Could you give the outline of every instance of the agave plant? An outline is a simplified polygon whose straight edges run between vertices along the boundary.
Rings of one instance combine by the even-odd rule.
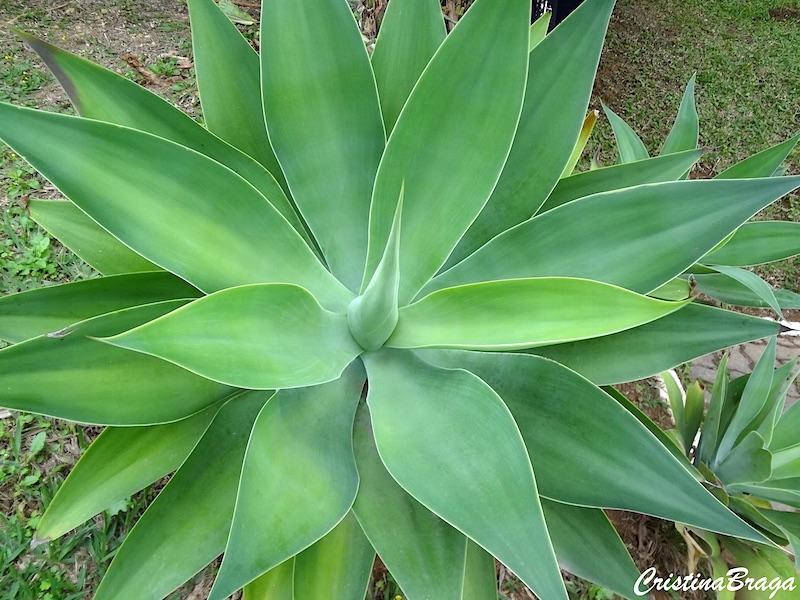
[[[37,221],[104,276],[0,298],[0,335],[14,344],[0,353],[0,406],[107,427],[73,469],[37,526],[37,543],[52,539],[172,471],[174,475],[122,543],[95,598],[162,598],[223,554],[210,598],[221,599],[243,587],[246,598],[363,598],[376,551],[409,599],[495,599],[495,557],[544,600],[567,598],[559,566],[629,597],[638,572],[602,509],[613,508],[651,514],[699,528],[764,543],[770,541],[722,504],[637,416],[597,386],[647,377],[713,350],[780,333],[778,323],[660,295],[760,210],[800,185],[800,177],[770,177],[776,168],[749,167],[747,180],[683,181],[682,177],[700,157],[696,137],[658,157],[566,177],[583,125],[613,0],[589,0],[549,34],[529,30],[529,0],[477,0],[448,36],[436,0],[391,0],[371,57],[345,0],[264,0],[259,56],[211,0],[189,0],[195,64],[206,127],[117,74],[26,35],[71,97],[79,117],[0,104],[0,136],[65,194],[65,201],[33,201],[30,210]],[[674,128],[682,132],[697,125],[683,111]],[[758,231],[759,244],[774,244],[771,231]]]

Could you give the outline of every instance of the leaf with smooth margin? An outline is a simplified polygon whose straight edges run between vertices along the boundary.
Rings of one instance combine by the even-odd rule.
[[[769,305],[749,288],[725,275],[717,273],[692,275],[696,291],[711,297],[725,304],[737,306],[744,306],[764,308],[769,308]],[[795,309],[800,308],[800,294],[784,289],[775,289],[774,295],[782,309]]]
[[[71,326],[53,336],[44,336],[23,342],[0,351],[0,406],[88,424],[129,426],[158,424],[175,421],[196,413],[230,395],[232,388],[207,380],[164,361],[97,342],[93,337],[114,335],[157,318],[183,305],[186,301],[169,301],[127,309],[93,318]]]
[[[192,46],[197,83],[204,122],[211,132],[256,160],[269,171],[287,192],[286,182],[268,136],[261,103],[260,63],[258,54],[230,20],[212,0],[188,0],[192,39]]]
[[[646,147],[641,139],[635,131],[619,116],[609,107],[603,102],[602,107],[611,126],[615,138],[618,154],[618,164],[622,164],[649,159],[650,155]]]
[[[523,354],[439,351],[420,355],[440,366],[466,369],[488,383],[504,399],[520,429],[535,468],[541,496],[557,501],[582,506],[626,510],[648,514],[755,541],[763,541],[762,537],[727,509],[633,416],[601,390],[579,375],[550,360]]]
[[[350,511],[334,529],[310,547],[296,556],[294,570],[294,597],[306,600],[364,600],[375,557],[375,552],[354,516]]]
[[[0,297],[0,339],[15,343],[46,334],[56,332],[69,325],[100,315],[131,307],[171,300],[196,298],[201,294],[193,287],[170,273],[156,271],[118,275],[44,287]]]
[[[783,537],[785,537],[791,546],[794,556],[795,570],[800,569],[800,514],[793,511],[783,511],[760,508],[758,512],[762,515],[771,523],[778,527]]]
[[[666,392],[671,414],[679,437],[685,451],[687,446],[685,438],[682,433],[685,420],[685,391],[681,382],[677,375],[672,369],[661,374],[660,378],[664,386]]]
[[[251,582],[243,588],[243,600],[294,600],[293,590],[294,580],[294,569],[295,559],[293,557],[270,570]]]
[[[674,124],[661,149],[660,154],[663,155],[697,148],[699,143],[699,118],[696,106],[695,93],[696,75],[693,75],[689,81],[683,95]]]
[[[729,486],[728,490],[733,493],[742,492],[768,500],[783,503],[796,508],[800,508],[800,478],[786,478],[788,479],[772,480],[758,484],[734,484]]]
[[[733,448],[748,431],[750,426],[758,416],[766,403],[772,386],[777,347],[777,337],[772,337],[767,345],[748,379],[735,412],[719,443],[713,467],[716,468],[726,458]]]
[[[742,483],[757,483],[765,481],[771,477],[772,469],[772,454],[765,447],[766,443],[763,437],[756,431],[750,431],[719,463],[715,468],[715,472],[719,479],[727,484]]]
[[[640,574],[629,553],[619,535],[602,510],[575,506],[542,499],[542,506],[549,531],[561,568],[579,577],[600,585],[626,598],[635,598],[633,592],[635,583]]]
[[[499,177],[513,140],[524,96],[528,58],[528,27],[531,4],[524,0],[508,0],[500,4],[493,0],[478,0],[470,8],[436,53],[418,81],[399,118],[390,138],[377,175],[370,211],[368,257],[362,289],[370,279],[385,248],[401,187],[405,188],[400,257],[400,304],[408,303],[441,266],[486,203]],[[420,131],[431,131],[432,136],[420,137]]]
[[[745,267],[775,262],[791,258],[800,254],[800,223],[789,221],[760,221],[743,224],[725,245],[703,257],[703,264],[718,264]]]
[[[561,179],[536,214],[540,214],[576,199],[604,192],[651,183],[658,183],[678,180],[703,154],[699,149],[682,152],[619,165],[605,167],[577,174]]]
[[[542,42],[547,34],[552,16],[552,11],[545,11],[541,16],[536,19],[530,28],[529,47],[529,51],[531,51]]]
[[[346,316],[326,311],[309,292],[299,286],[284,284],[258,284],[227,289],[199,299],[165,316],[115,336],[106,336],[101,341],[115,346],[158,357],[212,380],[247,389],[285,389],[319,384],[337,379],[349,364],[362,352],[350,334]]]
[[[776,322],[693,303],[678,311],[645,325],[609,336],[571,343],[536,348],[530,353],[550,358],[576,371],[598,385],[609,385],[642,379],[715,351],[739,344],[775,335],[781,331],[781,326]]]
[[[35,543],[55,539],[118,502],[123,500],[175,470],[181,465],[203,435],[219,410],[219,406],[213,406],[191,417],[169,424],[140,427],[109,427],[102,432],[82,455],[47,507],[36,528]]]
[[[364,383],[363,367],[355,363],[336,381],[314,387],[279,391],[266,405],[256,420],[245,457],[233,521],[222,564],[208,600],[221,600],[266,572],[315,543],[331,531],[349,512],[357,492],[358,475],[353,454],[352,432],[355,413]]]
[[[474,540],[505,564],[541,598],[567,598],[538,500],[537,489],[531,464],[514,420],[498,395],[475,375],[462,370],[445,370],[426,363],[411,353],[383,349],[363,356],[370,384],[367,397],[378,453],[392,477],[418,501]]]
[[[767,177],[779,175],[781,166],[800,140],[800,132],[787,140],[749,157],[718,174],[715,178],[726,179]]]
[[[669,281],[648,294],[653,297],[665,300],[684,300],[690,298],[692,294],[692,288],[689,280],[678,277]]]
[[[69,201],[56,200],[31,199],[29,205],[31,218],[89,265],[104,275],[112,275],[137,272],[157,271],[159,267],[137,254],[119,241]]]
[[[770,479],[783,479],[800,477],[800,442],[798,444],[773,452],[773,456],[772,465],[773,469],[770,475]]]
[[[122,598],[157,600],[164,597],[193,576],[222,553],[233,515],[238,483],[247,444],[256,417],[269,396],[265,391],[245,392],[226,403],[218,413],[198,444],[167,485],[134,526],[117,552],[93,600],[118,600]]]
[[[155,135],[192,149],[217,161],[237,173],[259,191],[300,232],[305,233],[297,214],[273,175],[253,158],[218,138],[186,114],[162,98],[123,76],[22,32],[22,37],[42,58],[69,96],[78,113],[84,117],[128,127]],[[241,84],[237,82],[236,93],[241,92]],[[65,148],[72,148],[68,142]]]
[[[285,218],[250,184],[218,162],[165,139],[109,123],[0,104],[0,137],[36,168],[93,219],[141,255],[207,292],[243,284],[277,282],[294,283],[307,287],[326,307],[346,307],[351,294],[328,272]]]
[[[318,243],[333,273],[353,291],[359,286],[366,256],[369,204],[375,176],[385,145],[385,135],[375,81],[364,44],[349,6],[342,0],[264,0],[262,4],[260,57],[263,107],[270,139],[298,207]]]
[[[386,343],[388,347],[403,348],[439,347],[492,350],[513,350],[608,335],[658,319],[681,308],[685,303],[664,301],[643,296],[622,288],[589,280],[557,277],[545,277],[483,282],[438,290],[411,305],[402,308],[396,329]]]
[[[598,119],[598,110],[591,110],[585,118],[575,146],[571,155],[562,173],[562,178],[572,175],[584,151]]]
[[[357,414],[353,438],[360,483],[353,510],[366,535],[407,598],[427,600],[462,600],[461,593],[466,545],[465,537],[418,502],[401,487],[387,471],[378,453],[372,433],[369,411],[365,405],[361,405]]]
[[[575,201],[537,216],[502,233],[459,264],[439,275],[424,289],[423,293],[460,284],[502,279],[555,276],[586,278],[620,286],[641,293],[648,293],[682,273],[755,213],[800,186],[800,177],[783,177],[764,180],[742,180],[732,181],[698,180],[651,184],[602,193]]]
[[[772,440],[777,422],[780,420],[786,401],[787,393],[800,373],[800,356],[787,362],[775,370],[772,383],[766,403],[755,422],[759,424],[757,430],[765,440],[768,447],[772,444]]]
[[[716,453],[718,443],[724,431],[721,430],[723,409],[727,396],[727,389],[729,381],[728,374],[728,364],[729,356],[726,352],[719,362],[704,424],[697,453],[698,459],[707,465],[711,464]]]
[[[780,305],[771,286],[756,274],[743,268],[715,264],[708,267],[734,280],[747,288],[771,308],[781,320],[783,318]]]
[[[530,66],[523,110],[513,145],[500,178],[487,204],[448,259],[448,266],[456,263],[498,234],[534,215],[557,184],[573,150],[588,108],[594,79],[614,0],[586,0],[530,52]],[[455,156],[460,157],[464,148],[455,147]],[[440,198],[436,193],[431,198]]]
[[[463,569],[463,580],[460,600],[495,600],[498,596],[498,584],[494,557],[468,538],[466,544],[466,552]]]
[[[698,381],[694,381],[687,387],[686,392],[684,420],[682,431],[683,439],[685,440],[687,451],[693,447],[696,438],[704,417],[705,401],[704,389]]]
[[[394,0],[388,4],[380,28],[371,59],[377,85],[386,132],[391,132],[413,88],[425,68],[446,37],[446,31],[441,4],[438,0]]]
[[[780,417],[776,424],[770,444],[770,449],[774,452],[794,446],[800,442],[800,403],[796,403],[786,409],[786,410]]]

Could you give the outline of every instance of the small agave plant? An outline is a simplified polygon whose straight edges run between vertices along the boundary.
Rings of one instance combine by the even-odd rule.
[[[160,599],[223,555],[210,598],[219,600],[242,588],[246,599],[363,599],[376,552],[410,600],[495,600],[495,558],[545,600],[567,598],[560,567],[630,598],[638,572],[602,509],[611,508],[650,514],[716,533],[768,544],[767,538],[720,502],[632,411],[599,387],[653,375],[714,350],[780,333],[779,324],[674,297],[696,270],[730,273],[732,248],[745,257],[781,245],[781,224],[745,230],[752,215],[799,186],[800,177],[772,177],[783,158],[753,159],[738,166],[745,179],[683,180],[698,158],[696,113],[682,110],[662,155],[568,176],[572,171],[613,0],[589,0],[546,37],[540,22],[531,33],[529,0],[477,0],[448,36],[437,0],[391,0],[371,57],[345,0],[263,0],[259,56],[211,0],[189,0],[195,60],[205,127],[141,87],[101,67],[25,35],[68,92],[80,117],[0,104],[0,136],[69,199],[30,203],[35,220],[104,275],[0,298],[0,336],[14,344],[0,353],[0,406],[106,427],[72,471],[38,525],[36,541],[44,543],[171,472],[172,478],[127,536],[96,593],[96,599]]]

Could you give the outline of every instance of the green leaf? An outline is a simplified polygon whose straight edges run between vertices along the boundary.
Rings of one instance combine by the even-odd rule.
[[[679,309],[685,304],[652,299],[621,288],[589,280],[555,277],[492,281],[438,290],[418,301],[401,309],[397,327],[387,343],[390,347],[405,348],[439,347],[477,349],[519,349],[608,335],[655,320]]]
[[[340,523],[329,533],[295,558],[293,590],[295,597],[310,600],[364,600],[375,557],[375,552],[352,513],[348,513]]]
[[[540,598],[567,598],[538,501],[536,485],[528,457],[517,427],[502,400],[482,381],[466,371],[435,368],[410,353],[384,350],[364,356],[370,384],[367,398],[379,454],[393,478],[417,500],[478,543],[516,573]]]
[[[325,269],[295,230],[251,185],[224,166],[185,147],[148,134],[107,123],[0,104],[0,137],[51,181],[82,210],[126,244],[146,258],[208,292],[249,283],[286,282],[305,286],[327,306],[345,307],[351,295]]]
[[[783,319],[781,308],[773,290],[768,283],[752,272],[741,268],[722,265],[709,265],[710,268],[734,280],[740,284],[746,287],[765,303],[771,307],[780,319]]]
[[[729,486],[728,490],[733,493],[746,493],[763,499],[786,504],[795,508],[800,508],[800,478],[786,478],[788,479],[772,480],[758,484],[734,484]]]
[[[759,483],[770,478],[772,471],[772,455],[765,447],[766,443],[763,437],[756,431],[750,431],[719,463],[715,468],[715,472],[719,479],[727,484],[742,483]]]
[[[561,568],[577,576],[600,585],[617,593],[626,598],[634,598],[633,591],[639,572],[619,535],[602,510],[573,506],[543,499],[542,506],[547,524]]]
[[[219,412],[198,444],[167,485],[128,534],[115,556],[95,595],[95,600],[107,600],[123,598],[163,598],[198,572],[222,552],[233,515],[242,463],[254,420],[269,396],[266,392],[246,392],[226,403]]]
[[[114,335],[159,317],[181,306],[185,301],[171,301],[127,309],[93,318],[71,326],[54,335],[38,337],[0,351],[0,406],[84,423],[108,425],[148,425],[175,421],[196,413],[228,396],[232,389],[200,377],[164,361],[97,342],[93,337]]]
[[[246,180],[271,202],[298,231],[304,231],[299,218],[272,174],[252,158],[221,140],[173,105],[130,80],[116,73],[49,44],[23,32],[22,37],[41,56],[68,94],[78,113],[83,117],[132,128],[158,136],[195,150],[223,164]],[[152,170],[163,171],[170,164],[167,160]],[[74,145],[61,143],[62,148],[73,151]],[[241,92],[241,79],[237,77],[236,92]],[[251,129],[260,119],[248,125]]]
[[[704,390],[699,382],[695,381],[686,388],[684,420],[682,426],[682,436],[685,442],[685,446],[687,450],[692,448],[704,416],[705,402]]]
[[[261,163],[280,183],[283,188],[288,191],[282,171],[270,143],[262,110],[259,57],[257,53],[232,22],[212,0],[189,0],[188,4],[191,27],[194,64],[204,121],[211,132]]]
[[[751,289],[726,275],[715,273],[692,275],[696,291],[716,299],[722,303],[737,306],[761,307],[768,308],[769,306],[761,297],[754,293]],[[782,309],[793,309],[800,308],[800,295],[788,290],[779,289],[772,291]]]
[[[685,400],[686,394],[680,381],[675,372],[670,370],[662,373],[660,377],[664,385],[675,425],[684,450],[687,450],[687,443],[686,439],[683,435],[683,431],[685,427]]]
[[[608,119],[613,131],[616,142],[618,154],[618,164],[621,164],[644,160],[650,158],[649,152],[641,139],[635,131],[620,117],[610,108],[603,102],[602,107]]]
[[[776,451],[790,447],[800,443],[800,403],[796,403],[786,409],[786,410],[780,417],[776,424],[770,444],[770,449]]]
[[[781,417],[785,403],[787,394],[792,385],[800,373],[800,356],[784,364],[774,372],[772,385],[765,405],[755,422],[761,422],[757,430],[766,441],[767,445],[771,446],[775,428]]]
[[[552,16],[552,11],[547,11],[537,18],[531,26],[529,36],[529,51],[531,51],[542,42],[547,34]]]
[[[533,462],[540,494],[547,499],[582,506],[626,510],[643,513],[757,541],[764,541],[757,533],[727,509],[633,416],[606,394],[581,377],[555,362],[523,354],[441,351],[421,353],[424,358],[442,366],[466,369],[490,385],[505,401],[519,427]]]
[[[718,444],[724,432],[721,428],[723,408],[727,398],[727,390],[729,381],[727,369],[729,355],[726,353],[721,359],[718,366],[707,413],[701,433],[701,437],[697,455],[700,461],[707,465],[711,464],[715,456]]]
[[[471,540],[467,540],[466,547],[466,553],[463,570],[463,581],[460,600],[494,600],[498,597],[496,567],[494,557]]]
[[[560,179],[558,183],[538,212],[540,214],[576,199],[604,192],[651,183],[657,183],[677,180],[694,165],[703,154],[698,149],[679,153],[657,157],[625,164],[611,166],[580,173]]]
[[[283,284],[262,284],[232,288],[206,296],[160,318],[115,336],[106,336],[101,340],[112,345],[161,358],[209,379],[248,389],[277,389],[315,385],[336,379],[361,351],[349,333],[346,316],[329,312],[322,308],[308,291],[298,286]]]
[[[702,180],[673,182],[645,185],[608,192],[581,199],[535,217],[501,234],[459,264],[435,278],[425,291],[480,281],[529,277],[560,276],[586,278],[621,286],[641,293],[648,293],[685,271],[729,234],[757,212],[800,185],[800,177],[762,180],[716,181]]]
[[[294,600],[293,592],[295,559],[291,558],[254,580],[244,587],[243,594],[243,600]]]
[[[693,303],[672,314],[642,326],[609,336],[572,343],[536,348],[532,353],[550,358],[576,371],[598,385],[606,385],[641,379],[724,348],[777,334],[781,329],[780,325],[772,321]]]
[[[441,6],[438,0],[395,0],[388,4],[380,28],[372,57],[372,63],[378,90],[386,131],[391,132],[404,105],[421,74],[446,37],[446,30]]]
[[[36,541],[45,541],[57,538],[116,503],[123,500],[178,468],[196,445],[219,410],[219,406],[213,406],[187,419],[168,424],[143,427],[107,428],[83,454],[48,506],[36,529]]]
[[[736,164],[717,175],[719,179],[750,178],[775,176],[780,174],[781,166],[800,140],[800,132],[794,136],[783,142],[758,153]]]
[[[197,290],[185,282],[168,273],[162,272],[125,274],[39,288],[24,292],[0,297],[0,339],[15,343],[49,333],[56,332],[69,325],[99,315],[127,308],[169,300],[196,298],[200,294]]]
[[[598,111],[592,109],[585,118],[575,146],[571,155],[562,173],[562,178],[570,176],[573,172],[583,153],[596,124],[598,117]]]
[[[649,295],[656,298],[667,300],[684,300],[690,298],[692,289],[689,280],[678,277],[669,281],[658,288],[652,291]]]
[[[703,258],[703,264],[717,264],[737,266],[752,266],[789,259],[800,254],[800,223],[789,221],[760,221],[745,224],[737,230],[730,240],[722,247],[713,251]]]
[[[465,537],[418,502],[397,483],[387,471],[378,453],[372,433],[369,412],[363,404],[357,414],[354,432],[354,445],[360,483],[353,510],[367,537],[407,598],[434,598],[438,600],[464,600],[461,596],[466,546]]]
[[[727,539],[723,542],[725,548],[733,558],[734,564],[745,569],[747,573],[747,578],[755,582],[763,581],[768,584],[776,579],[782,583],[788,580],[794,583],[797,576],[797,572],[792,562],[783,549],[760,546],[755,547],[734,539]],[[748,589],[746,587],[736,593],[736,600],[760,600],[771,595],[771,591],[766,592],[760,589]],[[774,600],[797,600],[799,595],[795,587],[789,590],[779,591],[773,596]]]
[[[528,30],[530,3],[524,0],[509,0],[501,4],[491,0],[477,0],[442,45],[425,70],[405,106],[392,133],[378,171],[370,212],[368,260],[362,287],[370,280],[386,245],[401,188],[405,188],[400,257],[400,301],[407,304],[442,265],[458,241],[484,206],[498,179],[513,139],[524,95],[528,57]],[[430,136],[421,137],[419,132],[431,132]],[[570,152],[575,142],[570,139]]]
[[[358,476],[353,456],[352,431],[355,413],[364,383],[363,369],[355,364],[338,380],[318,387],[279,391],[266,405],[256,420],[243,465],[235,512],[222,564],[208,600],[220,600],[324,537],[344,518],[352,506],[358,486]]]
[[[697,148],[699,143],[699,119],[695,99],[695,93],[696,75],[693,75],[687,85],[673,126],[661,149],[660,154],[664,155]]]
[[[386,142],[376,87],[365,46],[348,4],[342,0],[265,0],[262,4],[261,33],[261,81],[264,112],[271,142],[282,167],[296,203],[314,235],[331,270],[353,291],[359,286],[366,256],[369,204],[375,175]]]
[[[120,242],[69,201],[32,199],[28,205],[32,219],[86,262],[104,275],[113,275],[126,273],[155,271],[160,268],[139,255]]]
[[[503,231],[531,217],[539,208],[556,185],[572,153],[586,114],[603,43],[614,0],[586,0],[531,52],[524,106],[512,149],[499,180],[488,202],[448,260],[448,265],[454,264]],[[463,159],[463,145],[454,147],[455,159]],[[474,94],[474,83],[468,79],[469,94]],[[440,198],[437,193],[428,198]],[[456,109],[454,117],[461,116]],[[531,169],[533,159],[537,166]]]

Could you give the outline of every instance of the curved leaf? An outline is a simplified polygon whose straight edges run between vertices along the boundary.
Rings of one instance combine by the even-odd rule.
[[[161,358],[210,379],[249,389],[278,389],[313,385],[336,379],[361,351],[349,333],[346,316],[329,312],[322,308],[311,294],[298,286],[282,284],[262,284],[227,289],[195,301],[163,317],[115,336],[105,336],[102,341],[112,345]]]
[[[170,300],[196,298],[200,294],[194,287],[166,272],[144,272],[124,275],[119,275],[39,288],[24,292],[0,297],[0,339],[15,343],[49,333],[54,333],[67,326],[89,318],[127,308]]]
[[[466,541],[466,553],[463,572],[463,582],[460,600],[494,600],[498,597],[496,567],[494,557],[471,540]]]
[[[715,273],[693,275],[692,278],[696,291],[716,299],[723,303],[738,306],[761,307],[766,308],[770,306],[749,288],[726,275]],[[791,291],[778,289],[773,292],[781,308],[786,309],[795,309],[800,308],[800,295]]]
[[[139,254],[208,292],[249,283],[288,282],[305,286],[328,306],[346,306],[350,294],[325,269],[299,235],[269,202],[242,178],[220,164],[185,147],[145,133],[108,123],[0,104],[0,136],[86,213]]]
[[[378,453],[393,478],[420,502],[485,548],[505,564],[542,598],[567,598],[538,501],[536,484],[527,454],[514,421],[500,398],[480,379],[462,370],[447,370],[434,367],[407,352],[382,350],[364,357],[370,384],[367,396]]]
[[[548,278],[514,279],[466,285],[439,290],[408,306],[401,309],[397,327],[387,342],[388,346],[398,348],[444,347],[474,349],[520,349],[613,334],[660,318],[681,308],[686,303],[670,302],[646,297],[615,286],[588,280],[553,277]]]
[[[386,131],[391,132],[404,105],[424,69],[446,37],[446,30],[441,5],[437,0],[394,0],[388,4],[382,21],[372,56],[372,65],[377,85]]]
[[[243,592],[243,600],[294,600],[293,592],[295,559],[291,558],[254,580],[244,587]]]
[[[407,303],[442,265],[453,248],[487,201],[498,179],[513,139],[523,99],[528,61],[528,25],[531,6],[526,0],[508,0],[501,4],[491,0],[478,0],[471,7],[434,56],[415,87],[392,133],[378,171],[370,212],[368,260],[362,287],[369,281],[381,257],[388,238],[400,190],[404,187],[403,221],[400,248],[400,303]],[[421,137],[420,131],[432,132],[431,136]]]
[[[709,253],[702,261],[706,264],[718,264],[736,266],[753,266],[788,259],[800,254],[800,223],[789,221],[761,221],[743,224],[730,239],[724,246]]]
[[[366,50],[348,4],[343,0],[263,0],[261,23],[261,76],[263,107],[270,138],[297,205],[314,235],[331,270],[354,291],[360,282],[366,256],[369,204],[375,176],[385,144],[385,136],[376,87]]]
[[[613,131],[616,142],[618,153],[618,163],[621,164],[644,160],[650,158],[649,152],[639,136],[629,125],[610,108],[603,102],[602,107],[608,119]]]
[[[772,455],[765,447],[765,439],[756,431],[750,431],[719,463],[714,470],[719,479],[727,484],[742,483],[755,483],[762,482],[770,478],[772,471]]]
[[[530,65],[522,115],[512,148],[501,177],[482,213],[476,219],[448,260],[448,265],[454,264],[503,231],[529,218],[535,214],[557,183],[572,153],[586,114],[603,43],[614,0],[586,0],[530,52]],[[456,147],[455,156],[461,157],[464,147]],[[429,198],[440,198],[436,193]]]
[[[266,392],[246,392],[228,402],[219,412],[201,440],[167,485],[125,538],[94,596],[95,600],[117,600],[121,598],[135,598],[139,600],[159,600],[186,581],[217,557],[223,551],[233,515],[237,487],[247,444],[256,416],[268,397]]]
[[[223,561],[208,600],[220,600],[324,537],[343,519],[352,506],[358,486],[358,476],[353,456],[352,431],[355,412],[364,383],[363,370],[360,365],[354,365],[338,380],[318,387],[280,391],[268,402],[256,420],[244,460],[235,511]],[[294,563],[297,572],[299,556]]]
[[[772,308],[780,319],[783,319],[781,308],[773,290],[769,284],[754,273],[743,268],[720,265],[709,265],[710,268],[734,280],[747,288],[771,308]]]
[[[547,34],[552,16],[552,11],[545,11],[542,15],[535,20],[530,29],[529,46],[529,50],[531,51],[542,42]]]
[[[693,75],[687,85],[673,126],[661,149],[660,154],[663,155],[697,148],[699,141],[699,118],[696,107],[695,94],[696,75]]]
[[[157,271],[159,267],[142,257],[120,242],[69,201],[32,199],[29,203],[30,216],[37,223],[88,264],[104,275],[112,275],[137,272]]]
[[[156,424],[175,421],[196,413],[230,395],[233,389],[200,377],[164,361],[97,342],[92,337],[114,335],[157,318],[181,306],[185,301],[172,301],[127,309],[93,318],[71,326],[54,335],[35,338],[0,351],[0,406],[84,423],[123,426]]]
[[[717,178],[724,179],[765,177],[780,175],[781,166],[800,140],[800,132],[794,136],[783,142],[760,152],[730,167],[717,175]]]
[[[585,118],[575,146],[571,155],[562,173],[562,178],[570,176],[573,172],[582,155],[591,136],[598,119],[598,111],[592,109]]]
[[[693,303],[678,311],[645,325],[609,336],[571,343],[537,348],[530,353],[550,358],[572,369],[598,385],[606,385],[642,379],[715,351],[739,344],[775,335],[782,329],[776,322]]]

